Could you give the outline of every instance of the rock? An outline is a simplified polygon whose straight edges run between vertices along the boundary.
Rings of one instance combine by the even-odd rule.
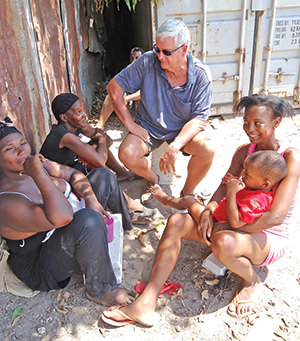
[[[37,331],[39,335],[44,335],[46,332],[46,328],[44,327],[41,327],[37,328]]]

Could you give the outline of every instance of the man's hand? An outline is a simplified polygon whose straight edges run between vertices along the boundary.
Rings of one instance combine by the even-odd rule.
[[[150,141],[150,137],[146,129],[145,129],[139,125],[134,122],[133,122],[131,126],[129,127],[127,127],[129,132],[137,136],[141,139],[146,142],[148,142]]]
[[[175,172],[175,165],[179,150],[180,150],[180,147],[175,141],[171,143],[163,154],[160,159],[159,168],[160,166],[160,171],[164,172],[164,174],[169,173],[171,173],[171,167],[174,172]]]
[[[213,222],[211,216],[211,211],[206,209],[201,214],[199,222],[197,228],[198,235],[202,242],[209,246],[211,245],[211,237],[213,225]]]

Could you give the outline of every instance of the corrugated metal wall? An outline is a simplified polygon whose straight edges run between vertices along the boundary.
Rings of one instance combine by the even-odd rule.
[[[71,91],[83,98],[83,78],[80,64],[82,52],[87,46],[87,30],[84,0],[20,0],[16,1],[2,0],[0,10],[0,95],[0,119],[10,115],[17,127],[25,133],[34,150],[38,150],[50,127],[51,121],[50,102],[58,93]]]

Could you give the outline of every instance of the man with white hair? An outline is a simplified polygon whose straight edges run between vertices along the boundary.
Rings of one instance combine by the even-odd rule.
[[[187,27],[181,20],[169,19],[158,28],[156,35],[156,43],[151,51],[146,53],[112,79],[108,85],[107,90],[112,100],[115,111],[129,132],[119,148],[119,158],[128,169],[149,181],[141,200],[144,205],[151,205],[155,199],[151,194],[149,188],[159,182],[158,175],[154,173],[146,157],[166,140],[169,145],[160,159],[160,170],[165,173],[175,171],[175,162],[179,151],[191,156],[188,166],[188,175],[180,195],[192,194],[211,166],[214,153],[203,133],[206,121],[210,113],[211,91],[211,77],[208,67],[199,60],[187,53],[190,42],[190,35]],[[141,90],[141,98],[134,121],[127,109],[123,95],[124,91],[131,93],[135,92]]]

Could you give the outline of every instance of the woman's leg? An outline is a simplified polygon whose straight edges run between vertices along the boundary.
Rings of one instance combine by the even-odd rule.
[[[223,230],[213,233],[212,238],[212,243],[211,248],[217,259],[231,271],[240,276],[243,280],[243,286],[237,297],[233,300],[228,309],[234,314],[239,315],[246,313],[251,310],[261,281],[254,269],[253,265],[259,265],[265,260],[268,255],[270,249],[270,245],[265,234],[263,232],[253,233],[247,233],[230,230]],[[240,301],[245,301],[244,303]]]
[[[44,260],[45,266],[57,282],[61,282],[70,277],[74,272],[81,271],[85,274],[86,288],[87,297],[101,304],[109,305],[128,302],[129,297],[125,289],[117,288],[117,283],[108,253],[107,232],[103,219],[98,213],[91,209],[82,209],[75,213],[73,221],[65,227],[56,230],[49,240],[43,244],[42,251],[42,260]]]
[[[129,213],[130,212],[127,201],[120,187],[116,178],[112,172],[107,169],[103,168],[97,168],[90,172],[87,176],[92,186],[94,192],[98,200],[104,208],[108,207],[109,210],[113,213],[121,213],[122,215],[123,228],[126,230],[130,230],[132,227],[132,225]]]
[[[196,224],[189,214],[174,214],[169,217],[168,222],[158,246],[153,266],[146,288],[136,301],[129,305],[121,309],[125,313],[140,323],[146,325],[153,325],[154,313],[158,297],[161,289],[168,278],[176,263],[181,249],[181,239],[186,239],[200,241],[197,233]],[[105,310],[105,316],[113,319],[121,321],[125,319],[121,315],[114,311]]]

